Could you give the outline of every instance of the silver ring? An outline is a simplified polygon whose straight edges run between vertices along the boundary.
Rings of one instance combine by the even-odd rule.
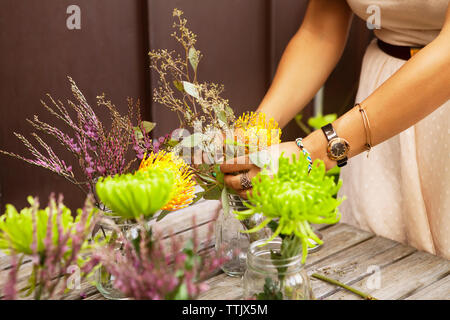
[[[248,176],[248,172],[245,172],[241,174],[240,179],[240,183],[243,190],[247,190],[252,188],[252,184],[251,181]]]

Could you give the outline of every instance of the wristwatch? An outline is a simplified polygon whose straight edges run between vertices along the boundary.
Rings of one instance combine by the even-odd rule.
[[[347,155],[350,149],[348,141],[343,138],[338,137],[338,136],[331,123],[326,125],[321,128],[328,142],[327,150],[327,154],[330,159],[337,161],[338,167],[342,167],[346,165],[348,160]]]

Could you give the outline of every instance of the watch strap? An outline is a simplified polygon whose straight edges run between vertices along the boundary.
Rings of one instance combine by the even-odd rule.
[[[329,143],[332,139],[333,139],[338,137],[336,132],[333,127],[331,123],[328,124],[322,127],[321,128],[326,137]]]
[[[338,167],[342,167],[346,165],[347,163],[348,157],[346,157],[342,159],[337,161],[337,165]]]

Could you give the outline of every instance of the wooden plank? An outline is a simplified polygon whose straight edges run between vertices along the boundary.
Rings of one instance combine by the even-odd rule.
[[[408,300],[450,300],[450,275],[447,276],[415,292],[406,298]]]
[[[402,299],[430,283],[434,282],[450,272],[450,261],[441,258],[421,251],[417,251],[412,254],[394,263],[381,268],[381,286],[377,289],[368,288],[365,278],[351,285],[355,288],[370,294],[379,299]],[[361,299],[357,296],[344,290],[339,290],[338,292],[330,296],[329,299]]]
[[[344,250],[374,237],[374,235],[368,232],[360,230],[347,224],[340,223],[321,230],[324,243],[321,249],[316,252],[308,254],[306,265],[307,267],[316,264],[330,256],[335,255]]]
[[[201,294],[197,299],[200,300],[237,300],[242,299],[243,294],[242,279],[241,277],[232,277],[222,273],[218,275],[209,279],[206,283],[209,287],[209,290]]]
[[[375,237],[328,258],[308,269],[308,274],[310,275],[315,272],[321,274],[349,285],[371,275],[373,271],[370,268],[374,266],[381,267],[388,265],[404,257],[413,253],[416,249],[402,245],[394,241],[381,237]],[[311,277],[312,286],[314,294],[317,299],[322,299],[327,297],[338,291],[341,288]]]
[[[193,205],[193,206],[178,210],[169,214],[160,221],[152,220],[149,225],[155,225],[159,230],[163,230],[166,235],[173,233],[181,233],[190,229],[193,227],[193,219],[195,216],[195,225],[199,225],[214,220],[214,219],[221,207],[220,201],[215,201],[210,200],[206,201],[202,201]]]
[[[367,232],[359,230],[346,224],[337,224],[325,229],[321,231],[324,237],[325,244],[319,251],[309,254],[307,260],[307,266],[312,266],[327,258],[328,256],[332,256],[336,253],[344,251],[346,249],[373,237],[373,235]],[[236,300],[242,298],[243,291],[241,278],[227,276],[226,274],[222,274],[210,279],[207,283],[210,287],[210,289],[198,298],[203,300],[214,299]]]

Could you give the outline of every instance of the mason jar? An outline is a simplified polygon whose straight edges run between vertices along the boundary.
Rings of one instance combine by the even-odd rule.
[[[110,241],[115,241],[114,246],[119,253],[122,249],[122,243],[117,238],[117,233],[115,227],[129,239],[133,239],[137,237],[138,233],[137,223],[124,220],[116,216],[109,216],[104,218],[99,224],[99,228],[98,232],[101,232],[101,238],[110,237]],[[115,288],[114,284],[115,278],[101,265],[97,270],[95,275],[96,279],[95,283],[97,290],[101,293],[103,297],[109,300],[127,300],[127,297],[119,290]]]
[[[267,240],[263,239],[254,242],[250,245],[247,256],[247,268],[243,277],[244,295],[244,299],[271,300],[310,300],[314,298],[309,278],[301,261],[302,257],[301,254],[285,259],[274,259],[273,255],[280,252],[282,242],[281,239],[275,239],[265,244]]]
[[[233,211],[241,211],[249,209],[244,204],[245,200],[237,195],[229,194],[228,197],[230,206],[230,210],[229,214],[225,214],[222,210],[216,222],[215,231],[215,244],[216,250],[223,250],[224,255],[228,257],[228,262],[222,265],[222,270],[227,274],[231,276],[242,276],[246,268],[246,264],[247,252],[251,243],[257,240],[268,238],[272,233],[269,227],[265,227],[256,233],[242,233],[242,231],[250,229],[260,224],[264,219],[263,214],[255,214],[248,219],[241,221],[236,218]]]

